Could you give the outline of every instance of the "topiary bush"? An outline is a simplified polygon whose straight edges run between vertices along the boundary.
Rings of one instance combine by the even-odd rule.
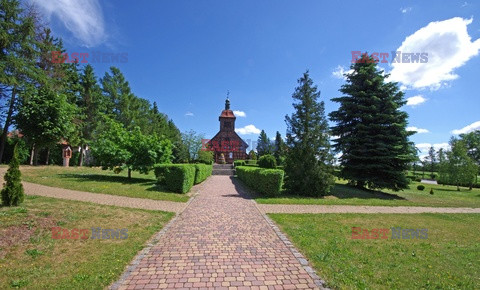
[[[18,150],[17,145],[15,145],[13,150],[13,154],[9,164],[9,168],[4,176],[5,183],[1,193],[2,202],[3,206],[17,206],[24,201],[24,190],[21,181],[21,173],[19,169]]]
[[[283,182],[284,174],[284,170],[274,169],[269,169],[247,166],[238,166],[236,170],[237,177],[241,180],[248,186],[257,192],[264,195],[269,196],[275,196],[280,193]]]
[[[208,178],[212,173],[213,166],[212,165],[202,164],[195,164],[195,175],[194,184],[198,184],[202,182]]]
[[[189,191],[193,185],[195,181],[195,175],[196,169],[194,164],[162,164],[154,166],[154,171],[157,178],[158,183],[166,186],[167,189],[178,193],[185,193]]]
[[[417,190],[423,191],[425,188],[425,186],[423,185],[418,185],[417,188]]]
[[[433,188],[431,188],[430,193],[432,196],[434,193],[434,192]]]
[[[261,156],[258,161],[258,165],[262,168],[265,168],[272,169],[276,168],[276,160],[274,156],[269,154],[267,154],[262,156]]]

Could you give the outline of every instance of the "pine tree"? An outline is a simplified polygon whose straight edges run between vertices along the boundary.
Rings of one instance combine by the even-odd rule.
[[[24,191],[23,186],[21,182],[21,173],[19,169],[18,152],[17,146],[15,144],[12,158],[9,164],[9,168],[6,173],[4,177],[5,182],[4,187],[1,192],[2,202],[3,206],[17,206],[24,201]]]
[[[298,81],[298,86],[292,96],[294,100],[293,106],[296,111],[290,116],[285,117],[287,128],[287,144],[288,148],[286,157],[285,172],[285,187],[287,191],[293,194],[312,196],[318,196],[327,194],[334,184],[333,169],[332,163],[333,157],[330,151],[328,128],[328,124],[325,116],[324,101],[319,101],[320,93],[314,85],[307,71]]]
[[[273,150],[272,151],[272,146],[271,142],[266,133],[264,130],[262,130],[259,136],[257,146],[257,153],[259,156],[260,157],[267,154],[271,154]]]
[[[283,164],[285,155],[286,147],[285,143],[280,133],[281,132],[276,131],[276,136],[274,144],[274,153],[273,155],[275,156],[276,160],[279,165]]]
[[[343,153],[340,158],[341,170],[341,176],[357,186],[362,188],[367,186],[371,189],[378,189],[387,188],[396,191],[408,188],[408,181],[405,174],[409,163],[413,161],[411,147],[407,137],[413,133],[406,130],[408,114],[399,109],[405,104],[404,93],[399,90],[396,83],[389,83],[384,80],[389,76],[379,71],[373,58],[365,54],[364,57],[370,59],[370,61],[352,64],[353,73],[346,74],[347,84],[343,85],[340,90],[344,95],[331,100],[340,103],[340,108],[330,114],[331,120],[337,123],[332,128],[332,135],[336,136],[334,147],[336,151]]]

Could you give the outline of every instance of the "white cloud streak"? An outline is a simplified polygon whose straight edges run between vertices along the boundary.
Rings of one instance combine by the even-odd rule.
[[[242,135],[255,134],[260,134],[261,130],[257,128],[252,124],[251,124],[241,128],[236,128],[235,131],[240,134]]]
[[[480,130],[480,121],[477,121],[460,129],[453,130],[452,133],[455,134],[465,134],[476,130]]]
[[[427,99],[425,98],[421,95],[416,95],[418,96],[412,96],[414,97],[407,98],[407,106],[416,106],[422,103],[426,102]]]
[[[55,1],[41,0],[32,0],[42,11],[49,20],[53,16],[57,17],[63,24],[73,35],[76,39],[80,40],[81,44],[87,47],[93,47],[100,44],[106,40],[106,36],[104,20],[102,10],[98,0],[84,0],[80,1],[72,0],[59,0]]]
[[[346,70],[346,68],[340,65],[338,65],[332,73],[332,74],[335,78],[344,80],[348,79],[343,75],[346,73],[348,74],[353,72],[353,70]]]
[[[429,130],[421,128],[418,128],[414,126],[410,126],[412,127],[407,127],[406,130],[409,131],[415,131],[417,133],[429,133]]]
[[[236,117],[246,117],[246,113],[243,111],[234,110],[233,112]]]
[[[448,82],[457,79],[458,75],[454,73],[454,70],[462,66],[470,59],[478,54],[480,49],[480,38],[472,42],[467,30],[467,26],[472,23],[473,19],[465,19],[457,17],[442,21],[432,22],[425,26],[406,38],[397,50],[403,53],[428,53],[428,61],[425,63],[392,63],[391,75],[388,80],[401,83],[410,89],[421,89],[428,88],[431,90],[436,90],[444,86],[448,86]]]
[[[185,113],[185,116],[189,117],[193,117],[194,115],[195,114],[189,111]]]

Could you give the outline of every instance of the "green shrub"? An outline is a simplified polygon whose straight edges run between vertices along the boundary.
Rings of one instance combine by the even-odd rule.
[[[237,177],[241,180],[248,186],[257,192],[264,195],[269,196],[275,196],[280,193],[283,182],[284,174],[284,170],[274,169],[267,169],[255,167],[247,166],[238,166],[236,170]]]
[[[241,166],[245,166],[246,164],[245,160],[235,160],[233,164],[234,164],[234,167]]]
[[[258,161],[258,165],[263,168],[267,168],[272,169],[276,168],[276,160],[274,156],[269,154],[267,154],[262,156],[261,156]]]
[[[4,182],[4,187],[1,192],[1,197],[3,206],[17,206],[24,201],[24,190],[21,181],[21,173],[19,169],[18,150],[17,145],[15,145],[13,151],[13,155],[10,161],[8,170],[4,176],[5,184]]]
[[[159,164],[154,167],[154,171],[157,178],[158,183],[166,186],[168,190],[179,193],[185,193],[189,191],[193,185],[195,180],[195,174],[196,170],[194,164]]]
[[[246,165],[257,165],[257,160],[254,160],[250,159],[252,160],[248,160],[244,161],[246,162]]]
[[[254,150],[251,150],[248,155],[249,155],[249,159],[252,160],[257,160],[257,156]]]
[[[195,175],[194,184],[198,184],[202,182],[207,179],[207,177],[211,175],[212,173],[213,166],[210,164],[211,165],[203,164],[195,164]]]
[[[209,151],[201,150],[198,153],[198,157],[197,161],[200,163],[208,164],[212,164],[214,160],[214,155],[213,151]]]
[[[433,188],[431,188],[430,193],[432,196],[434,193],[434,192]]]
[[[423,191],[425,188],[425,186],[423,185],[418,185],[417,188],[418,190]]]

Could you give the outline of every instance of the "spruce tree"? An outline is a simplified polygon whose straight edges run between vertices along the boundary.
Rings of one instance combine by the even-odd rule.
[[[266,133],[264,130],[262,130],[259,136],[257,146],[257,152],[259,156],[260,157],[267,154],[271,154],[272,152],[272,146],[271,142]]]
[[[21,183],[21,173],[19,169],[18,153],[17,144],[14,147],[13,155],[11,160],[9,164],[9,168],[6,173],[4,177],[5,182],[4,187],[1,192],[2,202],[3,206],[17,206],[24,201],[24,191],[23,186]]]
[[[283,164],[284,160],[285,154],[286,149],[285,148],[286,146],[284,141],[280,133],[281,132],[276,131],[276,136],[274,144],[274,154],[273,154],[275,157],[278,165],[279,165]]]
[[[319,101],[320,93],[314,85],[307,71],[298,81],[298,86],[292,96],[294,100],[293,106],[295,110],[293,114],[285,117],[287,128],[287,149],[285,169],[285,182],[284,186],[289,193],[294,194],[312,196],[319,196],[327,194],[334,184],[333,169],[332,163],[333,157],[330,151],[328,128],[328,124],[325,115],[323,101]]]
[[[365,54],[364,57],[367,61],[352,64],[353,73],[346,74],[347,82],[340,90],[344,95],[331,100],[340,104],[340,108],[336,111],[330,113],[330,118],[337,124],[331,128],[332,135],[336,137],[334,147],[336,151],[342,153],[340,160],[342,177],[350,181],[350,183],[362,188],[366,186],[371,189],[378,189],[387,188],[396,191],[408,188],[408,181],[405,175],[409,162],[413,161],[413,153],[407,137],[414,133],[406,131],[408,114],[399,109],[405,104],[404,93],[400,91],[396,83],[385,82],[388,76],[379,71],[373,58]]]

